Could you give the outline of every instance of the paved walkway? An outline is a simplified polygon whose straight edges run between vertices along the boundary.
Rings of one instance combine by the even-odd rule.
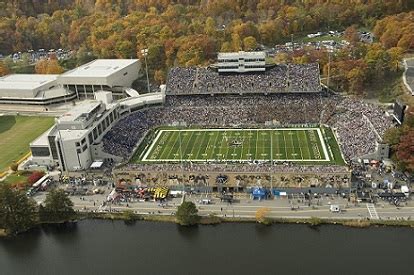
[[[403,64],[404,62],[405,70],[403,76],[403,81],[409,92],[414,96],[414,57],[406,59],[404,59]]]

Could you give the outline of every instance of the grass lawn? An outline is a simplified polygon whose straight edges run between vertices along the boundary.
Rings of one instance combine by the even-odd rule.
[[[14,161],[18,160],[29,152],[29,144],[41,134],[53,125],[55,119],[51,117],[12,116],[0,116],[0,171],[4,171]]]
[[[195,162],[226,162],[243,163],[255,161],[270,161],[281,162],[285,161],[318,164],[343,163],[336,140],[331,137],[331,132],[327,133],[322,129],[318,128],[282,128],[278,129],[164,129],[158,131],[152,141],[147,141],[147,149],[137,150],[137,154],[132,160],[146,163],[163,162],[177,162],[181,160]]]
[[[26,171],[18,171],[20,172],[13,173],[8,176],[7,177],[3,182],[3,183],[12,185],[20,183],[26,183],[28,180],[28,178],[31,173]]]

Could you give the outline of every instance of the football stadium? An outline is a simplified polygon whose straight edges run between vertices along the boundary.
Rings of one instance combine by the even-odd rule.
[[[113,172],[117,180],[144,183],[151,186],[184,184],[193,187],[208,186],[214,190],[224,189],[233,191],[259,185],[265,187],[332,187],[341,188],[349,186],[352,161],[362,158],[379,159],[382,137],[386,129],[392,127],[392,120],[386,116],[382,109],[350,97],[345,97],[325,90],[320,83],[320,69],[318,64],[291,64],[267,65],[259,54],[251,55],[244,53],[219,54],[218,63],[208,67],[176,67],[171,69],[168,75],[164,103],[137,109],[122,117],[103,137],[103,150],[111,155],[121,157],[122,163]]]

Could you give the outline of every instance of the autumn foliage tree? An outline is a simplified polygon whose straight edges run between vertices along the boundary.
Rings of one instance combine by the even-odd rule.
[[[258,209],[257,210],[255,214],[256,221],[259,223],[266,224],[270,224],[270,221],[268,216],[270,212],[270,208],[262,207]]]
[[[399,161],[399,162],[403,169],[412,172],[414,172],[414,128],[412,128],[407,131],[400,137],[400,141],[397,147],[397,150],[396,155]]]
[[[64,72],[64,69],[61,67],[56,59],[52,59],[46,60],[48,59],[42,59],[37,62],[35,68],[35,72],[38,74],[60,74]]]
[[[3,63],[5,62],[1,62],[0,60],[0,77],[6,75],[10,73],[9,68]]]
[[[33,171],[28,178],[28,182],[31,184],[33,184],[37,182],[38,180],[44,176],[44,172],[40,171]]]

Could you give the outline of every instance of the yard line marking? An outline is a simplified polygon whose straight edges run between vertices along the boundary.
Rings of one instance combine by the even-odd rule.
[[[202,147],[201,145],[203,144],[205,137],[206,135],[207,137],[207,134],[203,134],[202,136],[198,147],[199,147],[197,151],[196,157],[198,156]],[[197,132],[200,134],[201,134],[201,132]],[[191,152],[192,154],[192,151]]]
[[[301,140],[298,135],[298,131],[295,131],[296,136],[298,140],[298,144],[299,146],[301,158],[303,160],[304,159],[303,156],[301,145]]]
[[[160,153],[160,159],[163,156],[165,151],[168,146],[166,146],[170,143],[168,141],[173,137],[174,133],[166,132],[165,131],[165,135],[168,135],[166,139],[165,138],[165,142],[166,143],[162,144],[162,148],[163,147]]]

